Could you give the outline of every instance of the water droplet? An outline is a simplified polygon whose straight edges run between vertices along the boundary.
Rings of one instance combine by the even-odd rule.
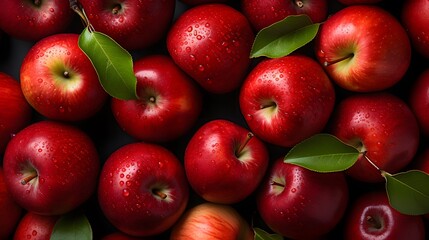
[[[189,46],[185,48],[186,52],[191,52],[192,48],[191,50],[191,46],[190,48]]]
[[[296,191],[296,188],[292,188],[291,191],[293,193],[297,192]]]
[[[126,189],[123,189],[122,195],[125,197],[128,197],[130,193],[129,193],[128,189],[124,188]]]
[[[197,40],[201,40],[202,38],[202,36],[200,35],[198,35],[196,36]]]
[[[192,53],[191,55],[189,55],[191,61],[195,61],[196,58],[195,57]]]
[[[192,26],[189,26],[187,29],[188,32],[192,32],[193,28]]]
[[[122,173],[120,174],[120,178],[124,178],[125,175]]]
[[[201,73],[202,72],[205,70],[204,66],[200,64],[198,67],[198,69]]]
[[[120,181],[119,183],[121,187],[122,186],[124,185],[124,181]]]
[[[37,235],[37,231],[35,230],[33,230],[32,233],[33,236],[36,236]]]

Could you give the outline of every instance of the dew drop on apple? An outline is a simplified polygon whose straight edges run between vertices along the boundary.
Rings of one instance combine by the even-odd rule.
[[[120,181],[119,183],[121,187],[122,186],[124,185],[124,181]]]
[[[296,191],[296,188],[292,188],[291,191],[293,193],[297,192]]]
[[[123,190],[122,194],[124,197],[128,197],[129,195],[130,194],[128,189],[126,188],[124,189]]]
[[[198,69],[201,73],[202,72],[205,70],[204,66],[200,64],[198,67]]]

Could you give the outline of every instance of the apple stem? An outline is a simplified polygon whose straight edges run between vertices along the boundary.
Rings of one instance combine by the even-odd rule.
[[[153,193],[154,194],[162,199],[166,199],[167,198],[167,194],[166,194],[160,190],[159,189],[155,189],[152,191]]]
[[[89,32],[91,32],[95,31],[94,27],[90,24],[89,20],[84,11],[83,7],[79,4],[78,0],[69,0],[70,6],[70,7],[74,12],[78,14],[86,27],[88,28]]]
[[[300,8],[301,8],[305,5],[304,4],[302,0],[296,0],[294,1],[296,5]]]
[[[236,152],[236,155],[237,157],[241,155],[241,153],[250,140],[254,135],[252,132],[248,132],[248,133],[245,140],[243,144],[240,145]]]
[[[351,53],[347,55],[338,59],[331,61],[330,62],[326,61],[324,62],[324,66],[326,67],[337,63],[350,58],[353,58],[354,54],[355,53]]]
[[[68,71],[64,71],[63,74],[63,75],[65,78],[69,78],[70,77],[70,73]]]
[[[270,184],[274,186],[277,186],[284,187],[286,186],[282,184],[274,181],[271,181]]]
[[[37,172],[32,172],[31,174],[27,176],[20,180],[20,183],[23,185],[25,185],[32,180],[38,176]]]
[[[372,161],[371,160],[367,155],[366,153],[368,152],[364,152],[363,155],[364,158],[375,168],[379,171],[382,172],[382,170]]]
[[[154,103],[156,102],[156,98],[154,96],[150,96],[149,98],[149,102]]]

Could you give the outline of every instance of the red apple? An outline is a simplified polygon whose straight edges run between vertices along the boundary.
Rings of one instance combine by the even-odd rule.
[[[184,211],[188,201],[189,195],[189,189],[184,170],[180,162],[173,153],[165,148],[158,145],[146,143],[130,143],[118,149],[109,156],[103,167],[99,182],[98,194],[99,204],[106,218],[119,230],[129,235],[136,236],[147,236],[159,234],[165,231],[173,225],[179,218]]]
[[[376,6],[362,5],[355,5],[344,8],[335,13],[322,24],[315,42],[315,48],[317,57],[320,63],[324,65],[329,76],[341,87],[350,91],[365,92],[384,90],[394,85],[401,80],[410,65],[411,53],[411,48],[409,39],[405,30],[396,18],[392,14],[381,8]]]
[[[425,239],[425,227],[421,216],[404,215],[393,209],[390,205],[386,194],[383,190],[379,192],[369,192],[362,195],[352,204],[348,213],[345,219],[345,224],[344,231],[345,239],[355,240],[376,239],[411,239],[416,240]]]
[[[173,19],[176,1],[172,0],[152,1],[154,0],[122,0],[118,1],[114,0],[79,0],[90,22],[97,31],[105,33],[118,42],[124,48],[130,50],[135,50],[145,48],[155,44],[165,36]]]
[[[247,72],[250,62],[249,56],[254,37],[250,24],[242,13],[235,9],[225,4],[204,4],[189,9],[179,16],[179,17],[170,29],[167,38],[167,48],[174,61],[189,75],[200,84],[203,88],[209,92],[218,94],[230,92],[238,88],[245,76]]]
[[[338,0],[338,2],[339,2],[346,5],[354,5],[369,4],[373,4],[381,2],[383,0]]]
[[[59,215],[73,210],[87,200],[94,192],[96,186],[99,168],[99,160],[97,151],[93,142],[86,133],[75,127],[66,124],[49,121],[41,121],[31,124],[22,130],[9,142],[4,155],[3,164],[6,183],[11,195],[18,204],[29,211],[43,215]]]
[[[362,152],[378,167],[387,172],[396,173],[409,164],[416,154],[419,144],[419,129],[417,121],[411,110],[405,102],[397,96],[384,92],[376,93],[363,93],[349,96],[341,100],[337,105],[331,120],[330,132],[345,142],[357,148]],[[347,172],[349,175],[358,180],[368,182],[380,182],[384,180],[379,171],[374,167],[370,163],[363,155],[357,161]]]
[[[314,60],[309,57],[289,55],[285,57],[274,59],[267,59],[259,63],[250,73],[242,85],[239,100],[241,112],[252,132],[263,140],[276,145],[290,147],[307,138],[321,131],[325,126],[330,116],[334,106],[335,100],[335,95],[334,88],[328,77],[321,66]]]
[[[59,33],[66,32],[70,26],[73,19],[73,12],[70,8],[68,0],[33,0],[29,1],[2,1],[2,8],[4,11],[0,15],[0,28],[6,33],[15,38],[31,41],[36,41],[48,36]]]
[[[419,75],[417,79],[413,84],[411,89],[409,93],[409,102],[410,106],[414,113],[416,117],[420,127],[422,135],[429,136],[429,110],[428,112],[429,106],[429,69],[426,69]]]
[[[256,198],[258,212],[263,220],[271,230],[286,237],[294,239],[315,239],[330,232],[341,220],[348,204],[348,187],[345,176],[342,172],[334,173],[320,173],[308,170],[299,166],[283,162],[283,157],[276,160],[270,168],[266,178],[262,184]]]
[[[5,73],[0,72],[0,141],[0,154],[3,154],[7,144],[12,136],[27,125],[29,124],[32,116],[32,111],[31,107],[26,100],[21,90],[20,83],[11,76]]]
[[[249,20],[256,31],[258,31],[276,22],[281,20],[290,15],[295,15],[304,14],[308,15],[313,22],[318,23],[323,21],[326,19],[328,12],[328,0],[311,0],[307,1],[299,0],[286,1],[282,0],[241,0],[241,10]]]
[[[4,173],[2,167],[0,167],[0,227],[1,225],[0,232],[0,239],[7,239],[11,236],[14,231],[16,226],[21,219],[22,209],[14,200],[10,194],[6,186]]]
[[[417,155],[413,161],[411,165],[414,169],[422,171],[428,174],[429,174],[429,148],[426,146],[425,145]],[[425,214],[424,217],[429,220],[429,214]]]
[[[228,204],[236,203],[243,200],[256,190],[266,171],[269,160],[268,152],[263,142],[246,129],[237,124],[227,120],[219,120],[211,120],[199,128],[188,143],[185,151],[184,160],[185,169],[188,181],[195,192],[207,201]]]
[[[408,33],[412,43],[413,48],[420,54],[426,58],[429,58],[429,2],[425,0],[406,0],[403,5],[401,9],[401,19],[404,26]]]
[[[254,239],[253,235],[254,235],[249,225],[239,213],[234,208],[230,207],[232,206],[205,202],[195,206],[189,209],[173,227],[170,237],[171,240],[189,240],[212,239],[226,239],[249,240]]]
[[[21,87],[24,95],[28,102],[42,115],[50,119],[69,121],[76,121],[86,119],[92,116],[99,111],[105,102],[108,96],[102,87],[98,79],[98,76],[90,61],[78,46],[78,34],[56,34],[45,38],[37,42],[27,53],[21,65],[20,74]]]
[[[27,212],[21,220],[18,225],[13,237],[14,240],[28,239],[35,240],[49,240],[53,231],[55,225],[59,217],[55,215],[51,216],[40,215],[32,212]]]
[[[152,142],[166,142],[176,139],[188,132],[195,123],[202,109],[202,97],[200,92],[195,84],[169,57],[160,55],[153,55],[144,57],[134,62],[134,71],[137,78],[137,88],[138,100],[120,100],[113,97],[111,107],[115,118],[121,128],[127,133],[137,139]]]

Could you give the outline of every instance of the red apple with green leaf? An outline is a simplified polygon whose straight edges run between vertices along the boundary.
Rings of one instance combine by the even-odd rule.
[[[5,178],[2,166],[0,168],[0,227],[1,225],[0,232],[0,239],[7,239],[12,236],[16,226],[20,220],[22,216],[22,209],[15,201],[10,194],[5,182]]]
[[[13,135],[30,123],[32,115],[32,109],[26,100],[21,90],[20,83],[11,76],[5,73],[0,72],[0,141],[0,154],[4,153],[7,144],[10,140]]]
[[[341,87],[347,90],[359,92],[368,92],[384,90],[394,85],[400,81],[410,66],[411,56],[411,45],[407,34],[404,28],[396,18],[389,12],[377,6],[361,5],[354,5],[342,9],[336,12],[321,25],[318,35],[315,41],[315,48],[317,59],[324,67],[331,79]]]
[[[241,10],[249,20],[256,31],[260,31],[262,29],[291,15],[296,15],[305,14],[309,16],[313,23],[318,23],[323,21],[326,19],[328,12],[328,0],[312,0],[308,1],[298,0],[287,1],[281,0],[241,0]]]
[[[134,70],[137,81],[137,90],[138,99],[134,100],[122,100],[113,98],[111,104],[112,111],[115,118],[120,127],[128,134],[137,139],[150,142],[165,142],[174,140],[182,136],[190,130],[197,120],[202,110],[202,96],[196,84],[173,62],[171,58],[163,55],[153,55],[144,57],[134,62]]]
[[[429,59],[429,2],[425,0],[406,0],[401,7],[401,18],[403,25],[407,31],[410,38],[413,48],[422,56]]]
[[[241,215],[231,205],[218,204],[205,202],[197,205],[187,210],[180,219],[173,227],[171,231],[170,238],[172,240],[189,240],[212,239],[228,239],[249,240],[254,239],[253,233],[249,225]]]
[[[109,156],[104,165],[99,179],[98,194],[98,201],[103,213],[106,217],[116,228],[125,233],[132,236],[149,236],[159,234],[170,228],[179,218],[185,210],[189,196],[189,189],[184,169],[182,165],[175,155],[167,149],[158,145],[140,142],[125,145],[118,149]]]
[[[57,215],[48,216],[44,215],[40,215],[32,212],[27,212],[22,218],[19,223],[17,227],[13,236],[13,239],[17,240],[22,239],[43,240],[49,240],[54,229],[54,227],[60,217]]]
[[[96,31],[104,33],[111,37],[123,47],[128,50],[134,50],[146,48],[157,43],[165,36],[173,19],[176,1],[172,0],[155,1],[151,0],[123,0],[119,1],[113,0],[79,0],[90,22]]]
[[[217,119],[206,123],[198,129],[187,144],[184,157],[184,165],[188,181],[195,192],[208,201],[217,203],[230,204],[236,203],[243,200],[255,191],[264,175],[268,166],[269,160],[268,152],[264,143],[245,128],[233,122],[221,119]]]
[[[70,121],[78,121],[86,119],[96,114],[102,107],[106,101],[108,96],[102,87],[99,81],[98,76],[91,62],[84,53],[78,46],[78,34],[65,33],[52,35],[37,42],[27,53],[21,65],[20,74],[20,79],[22,91],[27,100],[35,110],[45,117],[53,120]]]
[[[238,88],[245,76],[250,65],[249,55],[254,37],[253,31],[247,19],[242,13],[228,5],[219,3],[217,4],[204,4],[189,9],[181,14],[170,29],[167,36],[167,48],[169,53],[178,66],[181,68],[207,91],[211,93],[220,94],[230,92]]]
[[[379,172],[365,157],[369,158],[371,162],[384,171],[391,173],[396,173],[401,170],[411,162],[417,151],[419,144],[419,127],[416,119],[413,113],[409,107],[403,100],[396,96],[386,92],[379,92],[377,93],[363,93],[351,95],[341,100],[337,105],[330,122],[330,132],[341,140],[350,145],[356,147],[359,151],[363,153],[352,167],[346,170],[348,175],[358,180],[366,182],[382,182],[384,179]]]
[[[66,213],[76,208],[82,204],[93,194],[96,187],[100,164],[97,150],[92,139],[84,132],[75,126],[46,120],[33,123],[16,134],[9,143],[4,154],[3,163],[5,181],[12,197],[18,204],[27,210],[42,215],[58,215]]]
[[[351,204],[350,209],[345,218],[344,237],[351,240],[358,239],[410,239],[421,240],[425,239],[425,226],[422,217],[417,215],[408,215],[402,214],[391,207],[387,196],[385,192],[379,191],[381,192],[370,192],[364,193],[360,196]]]
[[[262,219],[271,230],[285,237],[295,239],[315,239],[319,238],[333,230],[340,222],[345,212],[348,205],[348,185],[345,177],[342,172],[332,173],[320,173],[303,168],[299,166],[284,162],[283,158],[278,158],[270,167],[265,179],[262,183],[256,197],[257,209]]]
[[[29,41],[37,41],[47,36],[68,31],[73,19],[73,13],[69,6],[69,0],[30,0],[28,1],[2,1],[2,9],[5,9],[0,16],[0,29],[12,37]]]
[[[290,147],[307,138],[323,130],[333,110],[335,101],[335,93],[333,85],[321,66],[316,61],[309,57],[302,55],[290,55],[284,57],[273,59],[266,59],[259,63],[249,74],[241,87],[239,98],[240,109],[251,131],[257,136],[266,142],[280,146]]]

